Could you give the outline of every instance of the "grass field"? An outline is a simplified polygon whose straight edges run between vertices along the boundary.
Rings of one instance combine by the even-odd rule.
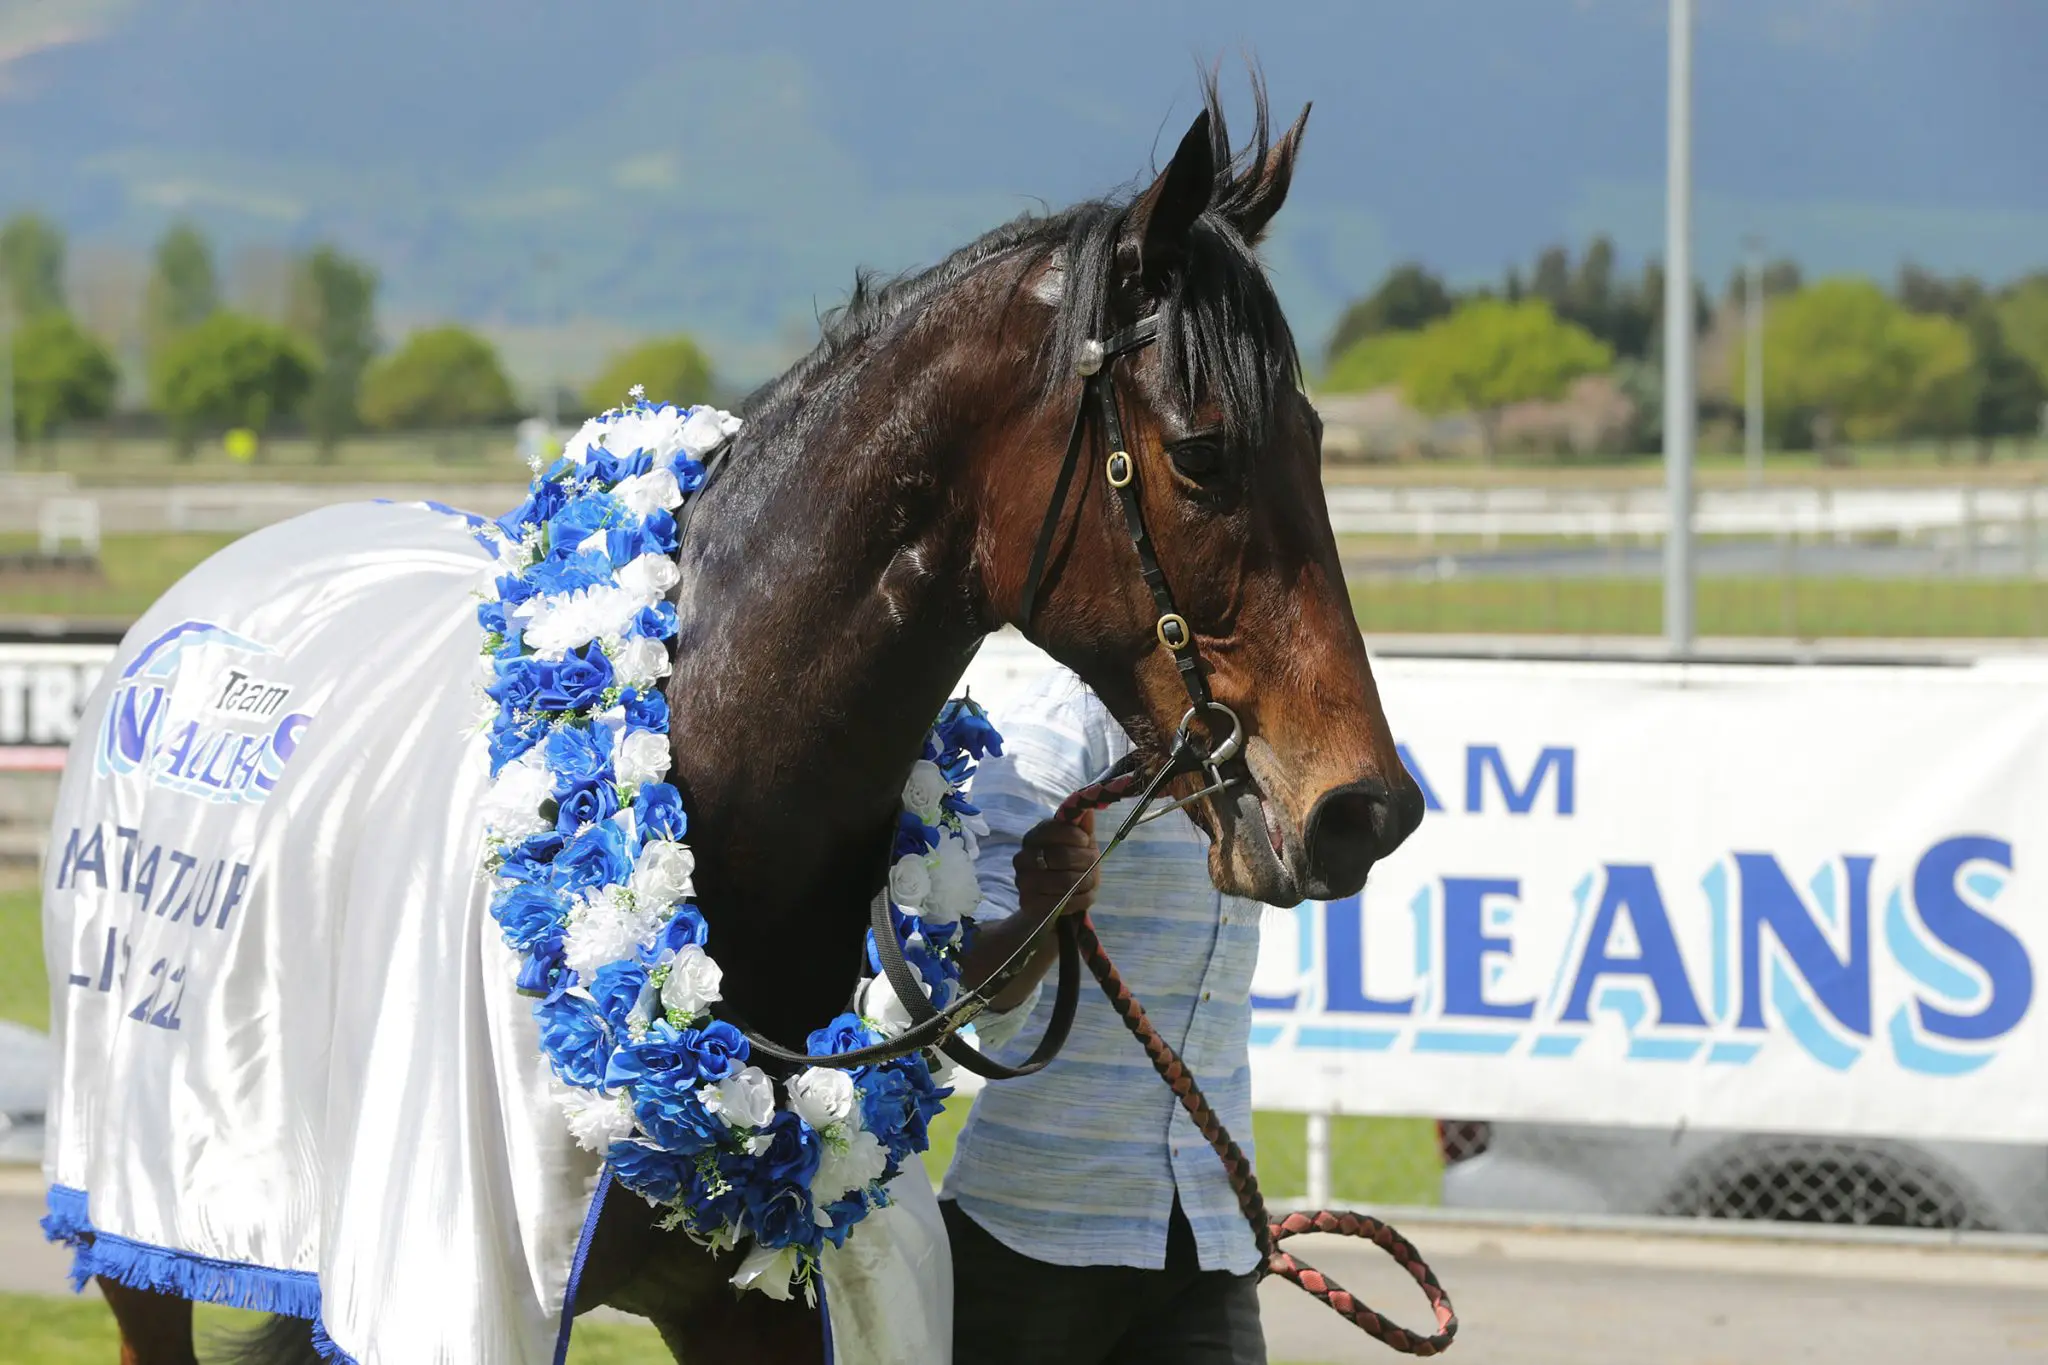
[[[1812,638],[1838,637],[2027,638],[2048,634],[2048,580],[1971,578],[1707,577],[1699,580],[1698,628],[1701,635]],[[1432,580],[1354,573],[1351,592],[1366,634],[1503,632],[1653,636],[1661,631],[1661,584],[1650,578],[1536,577],[1469,577]],[[103,577],[0,576],[0,617],[48,616],[127,623],[191,568],[236,537],[222,533],[112,535],[103,543]],[[27,547],[20,537],[0,537],[0,555]]]
[[[2048,633],[2048,580],[2010,579],[1706,577],[1697,581],[1697,633],[1706,636],[1820,638],[2033,638]],[[1647,578],[1470,577],[1432,580],[1354,576],[1350,592],[1365,633],[1552,633],[1598,635],[1655,635],[1662,631],[1662,584]]]

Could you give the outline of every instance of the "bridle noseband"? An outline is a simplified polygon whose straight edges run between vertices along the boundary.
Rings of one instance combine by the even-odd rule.
[[[1012,1079],[1041,1071],[1064,1046],[1078,1003],[1081,966],[1074,924],[1064,913],[1079,888],[1138,825],[1224,791],[1244,779],[1223,775],[1225,765],[1242,765],[1243,725],[1234,710],[1213,698],[1201,668],[1193,630],[1176,606],[1144,521],[1136,460],[1126,449],[1113,363],[1157,341],[1161,322],[1155,313],[1101,341],[1086,342],[1074,365],[1083,385],[1051,501],[1034,545],[1017,620],[1028,629],[1039,601],[1052,546],[1093,426],[1099,428],[1107,453],[1103,466],[1106,481],[1120,509],[1144,579],[1158,611],[1154,635],[1171,656],[1191,704],[1176,731],[1168,757],[1136,792],[1136,803],[1088,868],[1027,939],[978,985],[941,1009],[930,1004],[918,975],[905,959],[895,930],[886,883],[870,905],[870,930],[881,969],[913,1023],[895,1038],[847,1053],[813,1055],[784,1048],[728,1015],[758,1053],[784,1065],[850,1069],[886,1061],[932,1046],[966,1069],[989,1079]],[[1047,924],[1056,926],[1060,957],[1054,1006],[1042,1039],[1027,1060],[1012,1068],[983,1055],[958,1036],[958,1030],[989,1008],[993,998],[1035,950]],[[1171,778],[1200,771],[1206,780],[1197,792],[1155,807],[1160,791]],[[1143,761],[1135,749],[1095,785],[1129,784]],[[1218,742],[1207,718],[1220,713],[1229,730]],[[1205,737],[1194,735],[1199,721]]]

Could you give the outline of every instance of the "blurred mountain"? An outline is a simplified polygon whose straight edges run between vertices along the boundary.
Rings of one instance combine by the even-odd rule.
[[[230,250],[334,240],[380,267],[390,328],[433,316],[461,317],[528,340],[567,318],[585,338],[688,327],[739,377],[761,376],[807,343],[816,310],[842,297],[856,264],[904,269],[1041,200],[1055,205],[1131,181],[1170,148],[1194,110],[1194,62],[1241,53],[1257,53],[1281,114],[1315,100],[1307,155],[1269,254],[1305,344],[1318,346],[1338,310],[1397,258],[1417,256],[1459,278],[1492,276],[1546,242],[1606,231],[1634,258],[1661,250],[1665,37],[1659,0],[1200,0],[983,6],[915,0],[734,6],[691,0],[0,0],[0,212],[40,206],[83,243],[140,250],[176,215],[192,216]],[[1750,230],[1809,267],[1889,274],[1902,259],[1999,276],[2048,263],[2047,6],[2010,0],[1701,0],[1697,55],[1697,256],[1703,278],[1718,284]]]

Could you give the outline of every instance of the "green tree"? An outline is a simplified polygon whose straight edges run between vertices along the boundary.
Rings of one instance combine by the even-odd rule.
[[[119,373],[109,350],[62,311],[48,310],[28,320],[14,333],[12,353],[15,431],[22,442],[39,442],[66,421],[99,419],[111,412],[119,384]]]
[[[145,303],[145,329],[152,356],[166,348],[174,337],[206,320],[219,306],[219,290],[211,250],[204,235],[192,224],[180,223],[170,228],[158,243]]]
[[[62,232],[45,218],[33,213],[20,213],[8,219],[0,228],[0,309],[5,309],[10,302],[16,318],[27,319],[64,308],[63,279],[66,246]]]
[[[1351,303],[1342,316],[1325,351],[1332,365],[1361,338],[1386,332],[1419,330],[1452,311],[1453,299],[1440,278],[1421,265],[1411,262],[1395,266],[1369,296]]]
[[[642,385],[649,400],[686,405],[707,401],[713,395],[714,383],[711,365],[698,344],[686,334],[649,340],[614,355],[597,378],[585,390],[584,401],[591,410],[599,411],[623,404],[631,387]]]
[[[1511,403],[1559,397],[1574,379],[1609,368],[1614,352],[1583,329],[1562,321],[1539,299],[1518,302],[1483,300],[1470,302],[1423,331],[1416,340],[1403,372],[1404,397],[1414,408],[1432,415],[1470,410],[1479,420],[1486,457],[1493,458],[1501,409]]]
[[[1995,307],[2005,343],[2029,364],[2044,383],[2048,385],[2048,271],[2029,276],[2002,292]]]
[[[1794,429],[1810,420],[1825,454],[1838,459],[1844,455],[1835,438],[1874,440],[1937,422],[1946,422],[1950,431],[1962,431],[1976,398],[1970,384],[1971,350],[1968,332],[1948,318],[1910,313],[1872,281],[1854,277],[1837,277],[1818,282],[1774,304],[1765,322],[1764,391],[1766,409],[1782,429]],[[1745,400],[1747,366],[1738,349],[1736,401]]]
[[[1941,316],[1962,321],[1984,304],[1986,292],[1981,282],[1972,276],[1945,277],[1909,262],[1900,269],[1896,294],[1900,302],[1909,312]]]
[[[242,426],[261,434],[273,420],[294,414],[312,385],[317,363],[308,346],[282,327],[232,312],[218,311],[167,340],[155,370],[153,398],[158,411],[168,420],[181,459],[189,457],[202,431]]]
[[[459,326],[446,326],[413,333],[398,350],[377,360],[364,375],[361,398],[362,416],[378,428],[445,429],[473,426],[503,420],[517,414],[512,390],[493,347],[481,337]]]
[[[1406,331],[1388,331],[1360,338],[1333,361],[1320,387],[1330,393],[1362,393],[1399,383],[1419,333]]]
[[[308,339],[320,365],[304,409],[307,422],[318,443],[321,460],[331,460],[338,438],[360,426],[359,399],[363,376],[376,351],[375,300],[378,282],[375,269],[326,244],[313,250],[295,265],[289,316],[294,329]]]
[[[2002,437],[2028,438],[2038,429],[2043,404],[2048,402],[2048,381],[2009,344],[1997,310],[1986,301],[1967,319],[1979,380],[1968,428],[1976,443],[1979,462],[1988,464],[1996,441]]]

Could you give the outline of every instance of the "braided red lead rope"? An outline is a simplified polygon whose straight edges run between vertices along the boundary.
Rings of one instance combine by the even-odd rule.
[[[1212,1108],[1185,1063],[1155,1029],[1102,946],[1087,914],[1077,916],[1076,931],[1082,955],[1115,1010],[1219,1157],[1264,1261],[1263,1273],[1278,1274],[1301,1287],[1374,1338],[1400,1352],[1422,1357],[1439,1355],[1455,1337],[1458,1324],[1449,1297],[1418,1250],[1391,1226],[1372,1216],[1356,1212],[1323,1210],[1294,1212],[1277,1222],[1270,1221],[1252,1166]],[[1389,1320],[1323,1274],[1277,1246],[1280,1241],[1310,1231],[1369,1239],[1396,1261],[1422,1289],[1434,1313],[1438,1331],[1423,1337]],[[1104,808],[1136,793],[1145,783],[1137,772],[1118,773],[1074,792],[1061,804],[1055,819],[1075,824],[1085,812]]]

